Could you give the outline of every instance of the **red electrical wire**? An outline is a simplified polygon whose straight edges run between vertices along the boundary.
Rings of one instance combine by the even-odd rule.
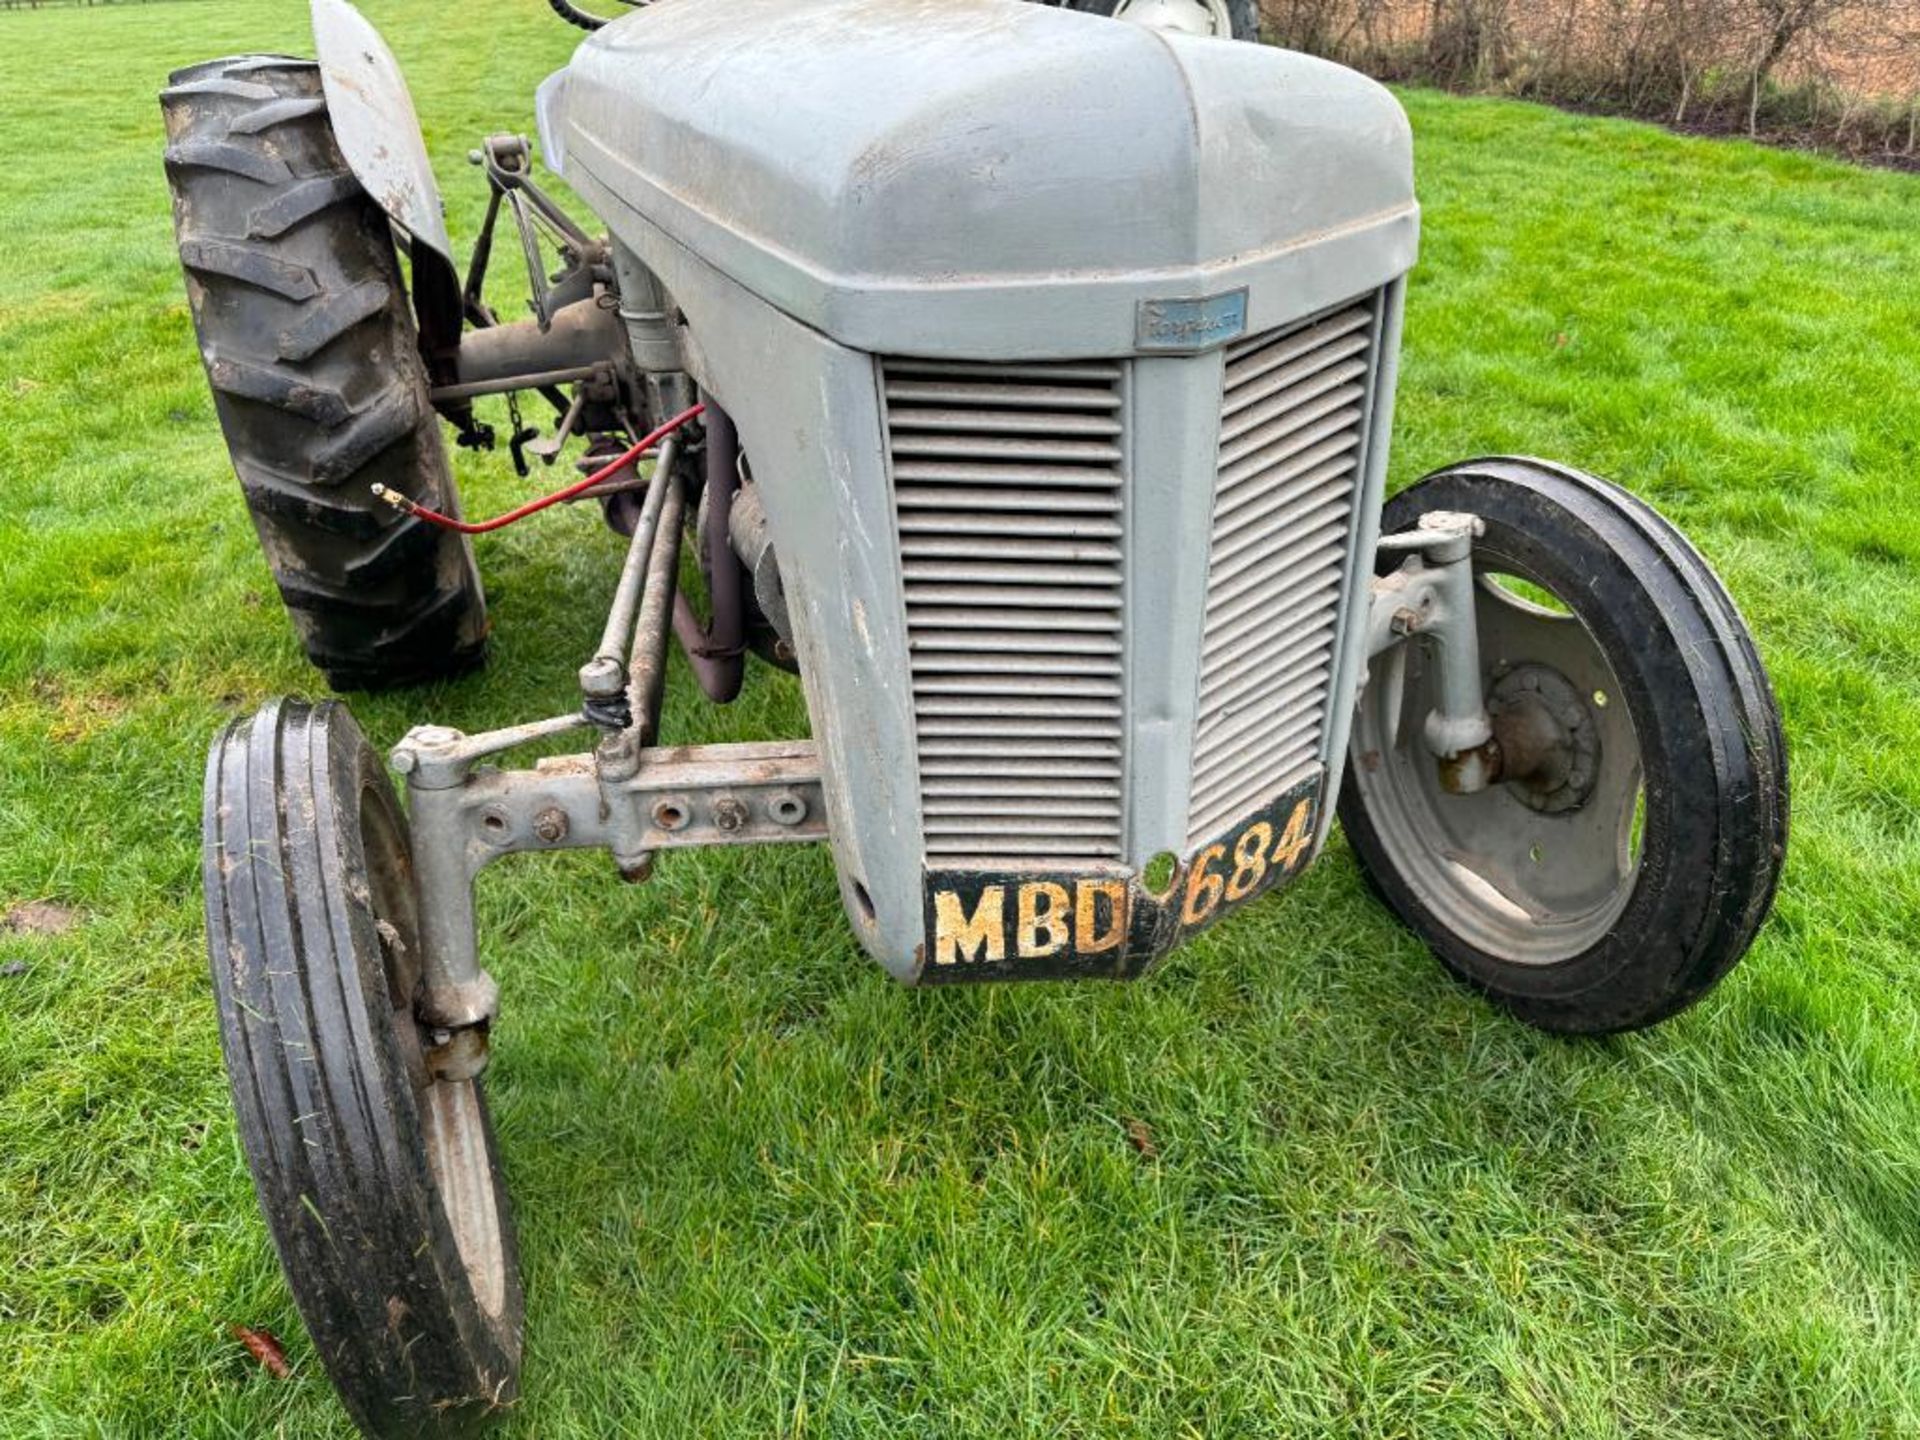
[[[468,522],[439,513],[414,501],[401,493],[377,483],[370,488],[374,496],[410,515],[437,526],[469,535],[486,533],[497,530],[576,495],[606,480],[641,456],[644,452],[705,411],[705,403],[700,403],[670,418],[611,462],[582,479],[503,514],[482,522]]]

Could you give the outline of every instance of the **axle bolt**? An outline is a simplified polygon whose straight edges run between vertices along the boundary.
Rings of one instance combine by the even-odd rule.
[[[533,825],[533,830],[538,839],[547,844],[558,843],[568,835],[569,823],[566,813],[557,807],[549,807],[537,813]]]
[[[738,831],[748,822],[749,814],[747,806],[736,797],[724,796],[715,801],[713,808],[713,821],[716,827],[724,832]]]

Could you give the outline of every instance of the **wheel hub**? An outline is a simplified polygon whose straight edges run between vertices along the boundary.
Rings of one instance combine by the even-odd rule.
[[[1502,775],[1509,793],[1537,812],[1556,815],[1578,809],[1592,796],[1600,769],[1599,729],[1587,699],[1558,669],[1528,661],[1503,670],[1489,691],[1486,704],[1501,757]]]

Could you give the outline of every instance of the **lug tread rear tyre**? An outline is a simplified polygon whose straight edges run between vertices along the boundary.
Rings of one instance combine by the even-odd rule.
[[[391,1029],[379,918],[374,913],[359,820],[362,805],[380,808],[384,824],[404,826],[381,763],[340,706],[276,702],[227,728],[212,747],[206,776],[203,873],[211,969],[240,1136],[278,1255],[317,1351],[357,1424],[375,1436],[458,1436],[477,1430],[514,1397],[521,1347],[521,1303],[511,1222],[497,1168],[489,1161],[500,1217],[506,1290],[498,1315],[483,1313],[439,1203],[411,1081]],[[482,1095],[475,1089],[487,1151],[493,1148]]]
[[[1773,906],[1790,831],[1787,755],[1778,706],[1750,632],[1706,559],[1654,508],[1613,484],[1563,465],[1522,457],[1493,457],[1465,462],[1431,474],[1389,500],[1382,522],[1387,534],[1411,529],[1428,510],[1464,511],[1486,520],[1489,564],[1503,545],[1551,549],[1576,583],[1559,593],[1609,656],[1625,688],[1646,770],[1647,840],[1633,894],[1612,932],[1583,955],[1551,964],[1520,964],[1482,951],[1450,932],[1394,863],[1379,828],[1393,819],[1370,814],[1357,774],[1362,757],[1349,764],[1340,802],[1340,819],[1370,884],[1456,975],[1538,1027],[1566,1032],[1607,1033],[1655,1024],[1694,1003],[1742,958]]]
[[[256,56],[214,61],[178,72],[161,98],[169,136],[166,161],[188,298],[219,417],[261,543],[306,652],[337,689],[378,688],[460,672],[481,658],[486,627],[484,599],[468,540],[452,532],[431,531],[371,497],[377,482],[452,514],[459,508],[385,216],[363,192],[339,155],[314,64],[282,57]]]

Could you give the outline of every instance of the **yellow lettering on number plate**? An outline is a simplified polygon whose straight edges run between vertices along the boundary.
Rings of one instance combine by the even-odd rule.
[[[958,894],[952,891],[936,891],[934,896],[936,918],[933,957],[935,964],[948,965],[963,962],[1001,962],[1006,956],[1004,924],[1004,887],[996,884],[980,888],[971,914],[967,913]]]
[[[1137,874],[1116,868],[970,870],[927,873],[925,895],[928,946],[921,979],[931,981],[1078,975],[1134,976],[1181,940],[1292,877],[1309,858],[1317,825],[1321,777],[1316,775],[1249,814],[1220,837],[1195,849],[1170,887],[1157,896],[1145,890]]]

